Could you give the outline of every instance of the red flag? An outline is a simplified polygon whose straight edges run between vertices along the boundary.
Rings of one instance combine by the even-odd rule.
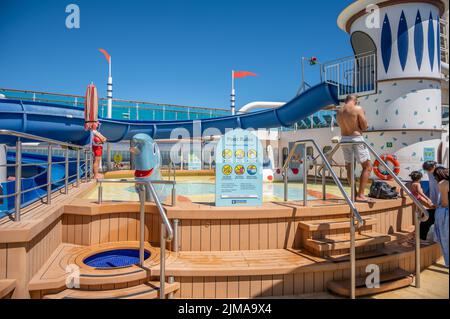
[[[109,64],[110,60],[110,56],[107,52],[107,51],[101,48],[98,50],[104,55],[108,62]]]
[[[258,75],[252,72],[246,71],[235,71],[234,74],[234,78],[240,78],[248,76],[256,76]]]

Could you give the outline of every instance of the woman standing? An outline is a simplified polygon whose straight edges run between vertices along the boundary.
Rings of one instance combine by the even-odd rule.
[[[440,244],[446,267],[450,266],[449,265],[449,222],[448,209],[449,177],[449,169],[441,167],[437,167],[434,171],[433,175],[438,183],[440,194],[440,202],[435,212],[435,241]]]

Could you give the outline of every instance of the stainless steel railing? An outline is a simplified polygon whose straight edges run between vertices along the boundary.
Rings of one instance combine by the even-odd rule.
[[[350,297],[354,300],[356,292],[356,227],[360,227],[364,225],[364,221],[360,215],[354,203],[354,199],[350,198],[346,192],[341,182],[332,168],[330,163],[315,141],[311,139],[306,139],[302,140],[299,140],[295,142],[283,166],[284,184],[284,200],[287,201],[288,185],[287,169],[298,145],[304,145],[305,149],[303,152],[303,203],[306,207],[308,202],[307,195],[307,177],[308,169],[307,165],[306,144],[310,143],[315,147],[330,173],[334,181],[350,208],[350,240],[351,244],[350,249],[350,258],[351,270],[350,274],[351,286]],[[326,182],[325,179],[325,173],[322,176],[322,184],[323,198],[326,199],[326,190],[324,186]]]
[[[413,202],[417,209],[414,215],[415,215],[415,273],[416,271],[415,280],[415,284],[416,288],[420,288],[421,273],[420,272],[421,268],[420,251],[420,222],[428,220],[429,216],[428,212],[422,204],[411,192],[401,180],[367,142],[363,141],[358,142],[340,142],[337,146],[346,145],[365,145],[368,149],[380,163],[380,164],[384,166],[387,173],[392,177],[405,193]],[[351,186],[354,190],[354,174],[352,174],[352,178],[353,182]],[[354,160],[353,158],[352,169],[354,166]]]
[[[144,184],[148,183],[147,181],[132,179],[127,179],[123,178],[125,179],[97,179],[97,183],[99,184],[98,189],[98,202],[100,205],[103,201],[103,183],[125,183],[140,184]],[[161,184],[172,185],[171,194],[171,206],[175,206],[176,204],[176,183],[175,181],[165,180],[155,180],[150,182],[152,183],[150,184]]]
[[[80,174],[81,162],[80,154],[84,149],[85,157],[84,161],[85,173],[85,181],[90,180],[90,168],[92,168],[92,155],[86,147],[56,140],[25,133],[10,130],[0,129],[0,135],[13,137],[17,138],[15,148],[16,160],[15,164],[2,164],[0,167],[15,167],[15,189],[14,193],[5,195],[0,195],[0,199],[14,197],[14,221],[21,221],[22,194],[36,190],[46,188],[46,204],[51,205],[52,184],[64,181],[64,193],[68,194],[69,179],[76,178],[74,183],[78,188],[81,176]],[[26,164],[22,163],[23,145],[23,140],[30,141],[35,141],[47,144],[47,163],[30,163]],[[22,168],[29,166],[43,166],[47,166],[47,183],[24,190],[22,190]],[[64,178],[52,182],[52,164],[64,164],[65,170]],[[53,162],[53,155],[52,151],[54,146],[65,147],[65,161]],[[76,163],[76,174],[69,175],[69,163]],[[76,160],[69,160],[69,148],[75,149],[76,153]],[[27,146],[27,148],[33,148],[33,146]],[[41,144],[38,148],[42,148]]]
[[[295,153],[295,150],[298,145],[305,145],[310,142],[316,149],[321,157],[323,162],[329,171],[331,176],[338,187],[346,202],[348,203],[356,217],[358,222],[359,223],[363,224],[363,220],[360,216],[355,207],[351,199],[347,194],[341,182],[332,168],[330,163],[322,151],[314,140],[310,139],[306,139],[302,140],[299,140],[294,143],[290,152],[283,166],[283,173],[285,188],[283,189],[288,190],[287,183],[288,180],[287,175],[287,170],[290,162],[292,158]],[[307,159],[306,152],[302,152],[304,153],[303,160],[303,196],[303,202],[304,206],[307,206],[308,200],[307,195],[306,197],[308,187],[307,182],[307,178],[308,166],[306,165]],[[288,201],[287,192],[285,191],[284,201]],[[326,193],[323,194],[323,199],[326,199]],[[326,181],[322,178],[323,183]],[[321,176],[324,177],[324,174]]]
[[[420,222],[428,220],[429,216],[427,209],[422,204],[411,192],[402,181],[392,170],[387,164],[366,141],[359,141],[357,142],[339,142],[328,155],[330,159],[342,145],[365,145],[369,151],[385,169],[389,176],[391,176],[407,196],[412,200],[416,207],[415,216],[415,286],[420,289],[421,276],[420,272],[421,268],[420,245]],[[351,170],[352,168],[350,186],[353,192],[355,187],[354,173],[353,171],[355,164],[355,159],[353,153],[353,160],[351,164]],[[328,159],[324,161],[319,169],[323,178],[325,175],[325,166],[327,166]]]
[[[356,55],[343,58],[325,63],[322,66],[323,79],[327,83],[337,86],[339,99],[343,98],[348,94],[358,94],[358,96],[373,94],[377,89],[377,72],[376,68],[377,62],[377,56],[375,52],[367,52]]]
[[[144,247],[145,239],[145,213],[146,191],[147,187],[151,196],[155,203],[163,223],[161,224],[160,233],[160,299],[165,299],[165,286],[166,242],[174,240],[174,247],[178,248],[178,236],[177,229],[175,232],[167,216],[165,209],[162,204],[156,191],[153,184],[167,184],[172,185],[172,206],[176,206],[176,195],[175,188],[176,182],[163,180],[157,181],[149,181],[130,179],[98,179],[97,182],[99,184],[98,191],[98,204],[103,203],[103,183],[132,183],[136,185],[138,190],[140,207],[140,211],[139,254],[140,266],[144,268],[144,259],[145,251]],[[169,277],[169,283],[173,282],[173,277]]]
[[[173,162],[171,160],[168,166],[168,179],[171,180],[172,175],[173,177],[173,181],[176,181],[176,168]],[[172,174],[173,172],[173,176]]]
[[[123,110],[122,114],[122,118],[127,118],[131,119],[131,115],[134,114],[134,119],[139,120],[144,112],[149,119],[156,120],[161,119],[158,115],[162,113],[163,118],[173,117],[176,119],[189,119],[193,120],[205,117],[212,117],[225,116],[229,115],[228,110],[218,108],[199,106],[188,106],[172,104],[140,101],[129,100],[114,98],[112,101],[114,110]],[[80,107],[84,107],[85,100],[85,96],[46,92],[3,88],[0,88],[0,93],[3,93],[8,98],[12,98],[27,101],[62,104],[67,106]],[[103,117],[107,104],[107,98],[99,98],[99,112]]]

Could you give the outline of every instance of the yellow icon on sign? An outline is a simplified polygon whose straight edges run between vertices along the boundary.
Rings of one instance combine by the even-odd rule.
[[[122,154],[120,153],[115,153],[113,159],[116,164],[119,163],[123,162],[122,161]]]
[[[245,156],[245,151],[241,149],[237,149],[239,150],[236,150],[235,154],[237,159],[243,159]]]
[[[225,175],[230,175],[232,172],[232,167],[229,165],[224,165],[222,168],[222,173]]]
[[[257,151],[253,149],[250,149],[248,152],[248,157],[249,159],[253,159],[257,157]]]
[[[232,156],[232,151],[229,149],[224,149],[222,152],[222,157],[226,159],[230,159]]]
[[[237,165],[235,168],[235,172],[237,175],[241,175],[244,174],[245,170],[243,165]]]

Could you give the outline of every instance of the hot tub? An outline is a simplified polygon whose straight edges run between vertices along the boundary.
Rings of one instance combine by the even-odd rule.
[[[101,268],[105,269],[112,268],[119,268],[139,264],[139,250],[131,248],[127,249],[122,248],[120,249],[114,249],[96,253],[84,259],[83,262],[88,266],[95,268]],[[150,257],[150,252],[146,250],[144,252],[144,260]]]

